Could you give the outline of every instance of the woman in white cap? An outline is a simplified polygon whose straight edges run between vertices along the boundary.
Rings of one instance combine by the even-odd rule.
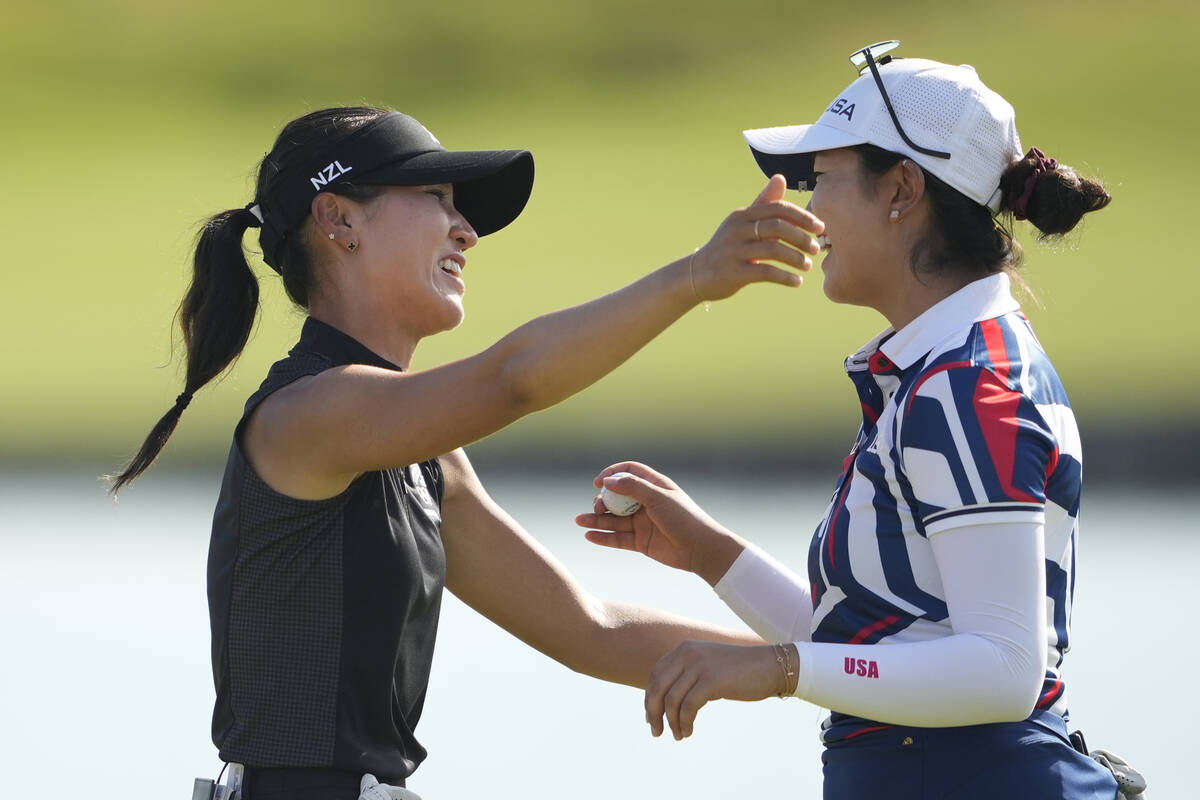
[[[658,663],[646,694],[647,721],[657,736],[665,719],[677,739],[691,734],[698,709],[708,700],[794,695],[833,711],[822,728],[826,798],[1114,798],[1114,777],[1071,744],[1061,663],[1068,644],[1081,473],[1080,437],[1063,386],[1008,287],[1021,253],[1006,218],[1029,219],[1045,236],[1061,234],[1110,200],[1103,187],[1019,141],[1011,105],[984,85],[971,67],[880,56],[895,44],[884,42],[851,56],[861,74],[812,125],[746,131],[746,139],[764,172],[784,174],[791,187],[813,191],[809,208],[822,220],[824,290],[831,300],[879,310],[890,326],[845,361],[864,419],[809,551],[807,576],[802,577],[708,517],[666,476],[635,462],[612,465],[596,483],[641,502],[643,510],[631,518],[585,513],[578,520],[597,544],[636,550],[702,576],[768,646],[687,643]]]
[[[723,298],[756,281],[798,286],[820,229],[811,213],[783,201],[783,180],[772,180],[754,204],[731,214],[700,250],[602,298],[529,322],[480,354],[430,370],[408,372],[414,349],[422,339],[462,322],[466,253],[479,239],[509,224],[524,208],[533,182],[533,159],[527,151],[450,152],[411,116],[370,108],[336,108],[314,112],[287,124],[262,162],[252,203],[217,215],[204,226],[195,252],[194,278],[179,311],[187,352],[185,389],[114,484],[114,492],[146,469],[161,450],[194,392],[222,373],[244,348],[257,310],[258,288],[243,251],[243,234],[258,226],[264,260],[281,275],[289,296],[309,313],[298,342],[249,399],[234,435],[212,529],[208,577],[216,702],[211,733],[223,760],[245,765],[242,800],[401,796],[401,787],[426,754],[414,734],[426,693],[443,585],[515,635],[578,671],[642,687],[656,659],[687,637],[758,641],[662,613],[594,599],[488,497],[460,448],[588,386],[622,362],[699,302]]]

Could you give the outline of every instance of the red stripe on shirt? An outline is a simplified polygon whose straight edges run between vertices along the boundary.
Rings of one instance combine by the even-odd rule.
[[[900,617],[895,615],[891,615],[868,626],[859,631],[847,644],[861,644],[866,638],[879,631],[894,624],[899,621]]]
[[[881,725],[879,726],[869,727],[861,729],[845,736],[839,741],[846,741],[865,734],[893,728],[895,726],[889,725]]]
[[[854,447],[843,462],[843,484],[838,504],[830,518],[830,522],[826,528],[826,534],[828,546],[828,554],[831,572],[835,566],[834,551],[834,532],[837,518],[845,503],[852,477],[852,470],[859,448],[859,442]]]
[[[1017,413],[1022,397],[1020,393],[1013,391],[995,375],[985,370],[979,373],[973,401],[981,431],[987,443],[987,451],[991,459],[1002,490],[1007,498],[1020,502],[1037,502],[1036,498],[1017,488],[1013,485],[1020,420]]]
[[[843,508],[848,494],[851,477],[847,476],[838,505],[830,519],[830,523],[826,531],[828,547],[828,555],[830,563],[830,569],[833,570],[835,566],[834,549],[834,533],[836,526],[836,521],[839,514]]]
[[[988,352],[988,356],[993,365],[992,369],[1003,382],[1007,383],[1009,377],[1011,363],[1009,359],[1002,329],[997,319],[990,319],[981,322],[980,326]]]
[[[1036,708],[1045,708],[1050,706],[1063,694],[1063,683],[1055,679],[1052,686],[1043,696],[1037,704]]]

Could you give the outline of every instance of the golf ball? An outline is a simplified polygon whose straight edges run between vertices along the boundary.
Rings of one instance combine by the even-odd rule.
[[[609,512],[618,516],[628,516],[637,512],[641,507],[640,503],[629,496],[617,493],[602,487],[600,498],[602,503]],[[618,472],[609,477],[620,477],[631,476],[629,472]]]

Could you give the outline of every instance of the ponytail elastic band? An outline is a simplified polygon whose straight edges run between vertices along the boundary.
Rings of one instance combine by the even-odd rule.
[[[1012,202],[1011,207],[1016,220],[1027,220],[1028,204],[1037,183],[1043,175],[1053,172],[1058,167],[1058,162],[1052,158],[1046,158],[1043,152],[1035,147],[1029,150],[1023,160],[1035,159],[1036,163],[1033,170],[1027,178],[1021,194]]]
[[[248,219],[247,223],[249,227],[259,227],[263,226],[264,218],[260,207],[256,202],[252,201],[244,207],[244,211],[248,212],[253,219],[252,221]]]
[[[183,392],[176,397],[175,406],[181,411],[187,408],[193,398],[193,394],[189,392]]]

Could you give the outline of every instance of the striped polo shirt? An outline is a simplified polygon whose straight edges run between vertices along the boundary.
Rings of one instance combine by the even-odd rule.
[[[863,423],[810,547],[808,564],[813,604],[812,641],[851,644],[920,642],[953,635],[928,535],[951,528],[985,522],[1034,523],[1045,527],[1047,635],[1045,681],[1036,708],[1066,715],[1061,665],[1068,646],[1081,480],[1081,440],[1062,383],[1010,291],[1009,277],[1002,273],[973,282],[931,308],[897,333],[889,328],[845,361],[861,404]],[[827,724],[826,741],[837,740],[873,724],[835,712]]]

